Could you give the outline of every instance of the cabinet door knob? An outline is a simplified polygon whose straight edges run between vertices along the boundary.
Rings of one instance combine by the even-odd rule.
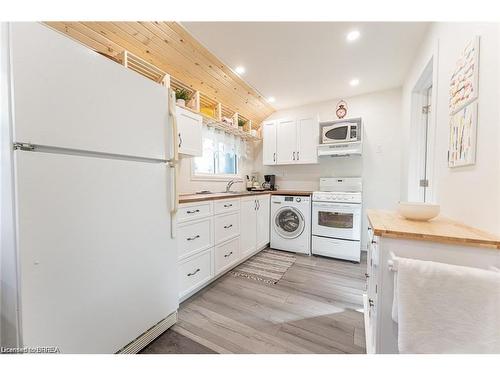
[[[371,276],[367,273],[363,274],[365,275],[365,278],[369,278]]]
[[[273,153],[273,161],[276,162],[276,153]]]
[[[224,255],[225,259],[226,258],[232,255],[234,253],[232,251]]]
[[[224,229],[228,229],[232,227],[234,225],[230,224],[225,226],[224,225]]]
[[[293,154],[293,160],[297,160],[295,158],[295,151],[291,154]]]
[[[374,306],[374,303],[373,299],[369,299],[368,302],[369,302],[369,306],[372,307]]]
[[[300,160],[299,156],[299,152],[298,150],[296,156],[297,154],[297,160]]]
[[[181,133],[178,133],[179,140],[179,144],[178,147],[181,148],[182,144],[182,142]]]
[[[187,238],[188,241],[191,241],[196,239],[200,237],[200,235],[195,235],[195,236]]]
[[[227,208],[232,207],[232,204],[224,204],[224,207]]]
[[[200,212],[200,211],[201,210],[197,209],[195,210],[189,211],[191,210],[186,211],[187,214],[190,214]]]

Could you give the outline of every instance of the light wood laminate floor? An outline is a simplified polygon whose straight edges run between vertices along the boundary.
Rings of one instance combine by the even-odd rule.
[[[365,278],[366,262],[364,258],[360,264],[320,257],[297,255],[297,260],[277,284],[271,285],[227,274],[181,304],[178,323],[143,351],[146,353],[172,353],[177,348],[188,347],[177,342],[182,339],[202,346],[194,349],[204,353],[365,353],[365,338],[362,308],[362,294],[365,289]],[[169,347],[161,348],[167,340],[171,343]],[[193,351],[193,345],[189,345],[190,353]]]

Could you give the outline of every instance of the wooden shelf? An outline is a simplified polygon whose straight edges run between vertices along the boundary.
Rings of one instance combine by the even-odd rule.
[[[204,114],[205,116],[210,117],[215,120],[220,121],[221,117],[221,104],[215,100],[200,92],[200,112]]]
[[[216,120],[208,116],[203,113],[200,113],[203,118],[204,125],[213,127],[224,131],[230,134],[233,134],[240,137],[245,140],[254,141],[260,141],[261,139],[257,136],[252,135],[250,132],[247,132],[238,128]]]
[[[124,51],[118,55],[116,59],[113,59],[128,68],[160,84],[164,78],[167,74],[152,64],[131,53],[127,51]]]

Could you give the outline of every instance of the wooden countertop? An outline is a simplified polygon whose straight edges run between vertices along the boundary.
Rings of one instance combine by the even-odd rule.
[[[235,198],[246,196],[255,195],[271,194],[272,195],[292,195],[305,196],[309,196],[313,193],[310,191],[284,190],[279,190],[271,191],[256,191],[250,192],[246,191],[242,191],[239,193],[221,193],[199,194],[181,194],[179,197],[179,203],[188,203],[204,201],[209,200],[215,200]]]
[[[500,249],[500,237],[496,236],[492,234],[450,219],[440,216],[430,221],[426,222],[410,220],[404,218],[394,211],[376,210],[367,210],[367,215],[375,235],[383,237],[440,242],[468,246],[473,246]]]

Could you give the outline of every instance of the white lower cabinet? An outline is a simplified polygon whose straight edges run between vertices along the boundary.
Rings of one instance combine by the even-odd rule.
[[[238,237],[218,245],[215,248],[215,275],[218,275],[228,269],[235,264],[240,260],[240,253],[239,248],[240,238]]]
[[[258,196],[257,200],[257,204],[256,231],[256,243],[257,249],[260,249],[268,244],[270,240],[270,195],[265,195],[263,196]]]
[[[200,251],[214,246],[213,216],[203,219],[195,220],[178,225],[177,235],[178,259],[183,259]]]
[[[221,275],[264,248],[269,242],[270,194],[245,196],[245,197],[220,200],[181,204],[179,208],[177,235],[179,267],[179,297],[181,301],[193,294]]]
[[[264,195],[262,196],[251,196],[241,198],[241,245],[240,247],[242,256],[250,254],[258,249],[261,249],[269,243],[270,233],[270,195]]]
[[[240,215],[239,211],[234,213],[217,215],[215,217],[215,242],[220,243],[239,235],[240,233]]]
[[[203,285],[214,277],[213,258],[214,249],[210,248],[184,260],[179,263],[179,282],[180,290],[179,297],[181,298],[196,290],[199,287]]]
[[[257,207],[256,198],[255,196],[250,196],[241,198],[241,208],[240,212],[241,222],[241,231],[240,237],[241,241],[240,247],[242,256],[248,255],[256,250],[257,246],[256,227],[257,229],[257,216],[256,211]]]

